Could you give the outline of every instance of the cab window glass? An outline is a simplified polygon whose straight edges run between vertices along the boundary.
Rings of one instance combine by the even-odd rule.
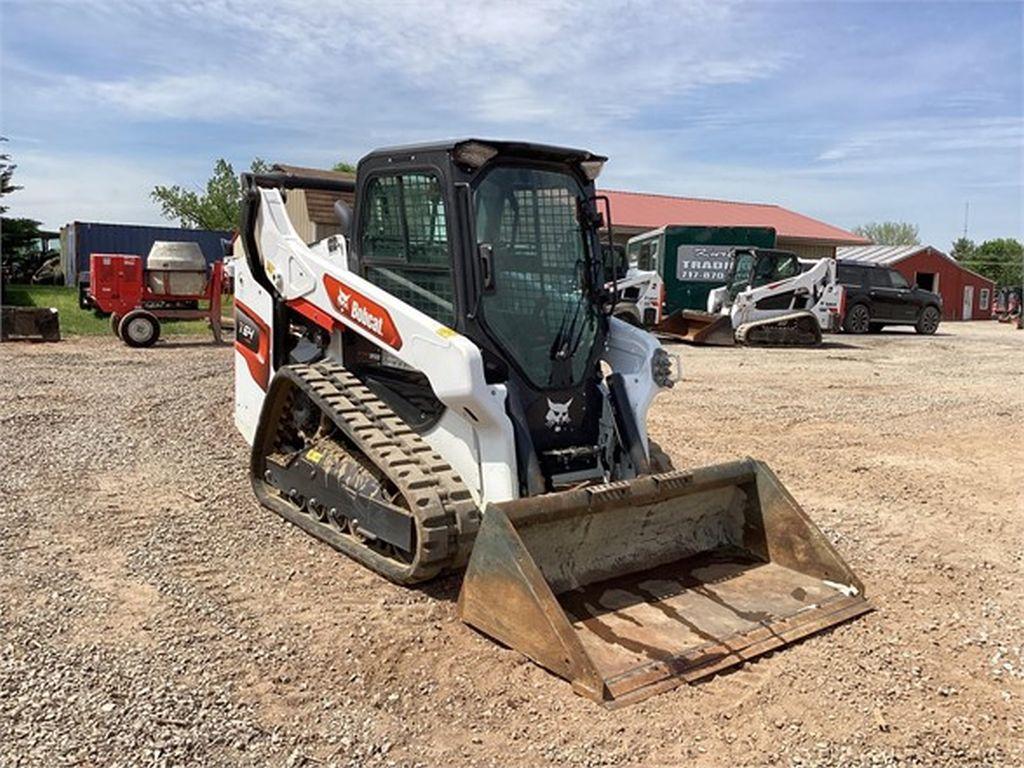
[[[442,323],[450,325],[454,323],[454,296],[445,207],[438,178],[431,173],[414,172],[374,177],[366,186],[362,211],[362,230],[360,252],[365,278]]]
[[[657,270],[658,266],[657,258],[659,249],[658,247],[659,241],[656,239],[651,239],[640,244],[637,265],[638,269],[643,270],[652,271]]]
[[[735,260],[733,278],[730,284],[730,292],[734,295],[744,290],[748,285],[753,271],[755,259],[754,255],[749,252],[741,252],[736,255]]]
[[[788,255],[780,257],[777,261],[773,276],[773,280],[777,280],[786,279],[795,276],[801,272],[799,261],[795,255]]]

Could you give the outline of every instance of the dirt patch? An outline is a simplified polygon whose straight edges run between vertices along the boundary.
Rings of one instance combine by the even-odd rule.
[[[256,505],[245,477],[247,453],[231,419],[231,349],[204,343],[131,351],[109,338],[48,345],[1,347],[0,440],[0,765],[110,764],[353,765],[801,765],[1017,765],[1024,761],[1024,492],[1024,390],[1024,335],[993,323],[946,324],[934,338],[899,333],[832,340],[845,346],[811,350],[692,349],[679,346],[685,378],[651,410],[651,432],[680,467],[751,456],[767,461],[864,581],[878,612],[696,686],[687,686],[613,713],[574,695],[564,682],[463,626],[455,616],[458,576],[412,590],[389,585]]]

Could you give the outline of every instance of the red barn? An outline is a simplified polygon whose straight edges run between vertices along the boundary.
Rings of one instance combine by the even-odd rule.
[[[995,286],[994,282],[966,268],[946,254],[930,246],[919,245],[905,246],[872,246],[838,247],[836,256],[839,260],[864,263],[894,268],[902,274],[911,284],[941,294],[943,301],[943,320],[991,319]]]

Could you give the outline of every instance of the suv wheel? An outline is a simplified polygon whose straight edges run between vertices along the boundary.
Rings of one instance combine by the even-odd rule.
[[[930,335],[935,333],[940,323],[940,314],[938,309],[933,306],[928,306],[923,309],[915,325],[916,333]]]
[[[868,308],[865,304],[854,304],[847,312],[844,318],[843,324],[843,328],[847,333],[862,334],[867,333],[870,329],[870,314]]]

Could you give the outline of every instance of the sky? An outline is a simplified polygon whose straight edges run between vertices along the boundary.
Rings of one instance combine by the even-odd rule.
[[[11,216],[30,216],[55,229],[71,220],[166,224],[149,195],[155,184],[202,185],[220,156],[242,171],[254,159],[328,168],[340,159],[353,162],[375,147],[461,136],[531,140],[585,148],[609,156],[600,187],[778,204],[847,229],[869,221],[902,220],[919,225],[922,241],[946,249],[962,232],[969,202],[968,233],[975,240],[1022,235],[1024,152],[1024,2],[736,2],[720,0],[606,2],[602,0],[431,2],[427,0],[76,0],[0,0],[0,128],[23,189],[5,198]]]

